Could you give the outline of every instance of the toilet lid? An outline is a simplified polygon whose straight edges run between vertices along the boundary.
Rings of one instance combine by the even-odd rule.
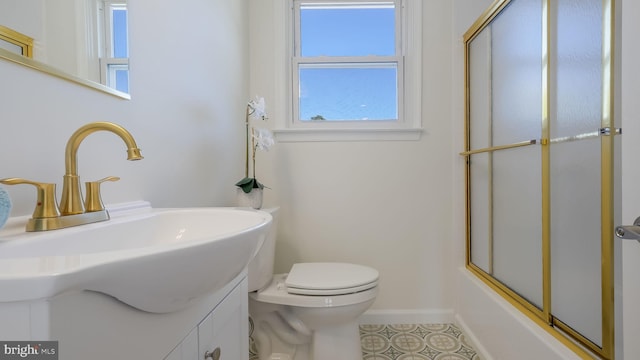
[[[311,295],[338,295],[358,292],[366,290],[376,286],[379,274],[377,270],[366,266],[342,263],[300,263],[294,264],[286,278],[285,283],[288,292],[292,294]]]

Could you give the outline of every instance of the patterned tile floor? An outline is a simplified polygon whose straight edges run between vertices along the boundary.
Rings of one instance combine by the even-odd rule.
[[[360,326],[361,341],[363,353],[363,360],[482,360],[467,341],[460,329],[453,324],[401,324],[399,325],[364,325]]]
[[[481,360],[481,358],[467,341],[460,329],[453,324],[400,324],[398,325],[361,325],[360,330],[363,360]],[[256,354],[255,343],[250,338],[250,360],[259,360]],[[254,324],[250,320],[250,332]],[[339,360],[353,360],[351,359],[335,359]]]

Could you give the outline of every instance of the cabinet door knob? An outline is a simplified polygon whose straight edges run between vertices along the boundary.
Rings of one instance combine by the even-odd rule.
[[[216,348],[216,349],[211,352],[207,351],[205,352],[204,359],[207,360],[207,359],[218,360],[220,359],[221,351],[219,347]]]

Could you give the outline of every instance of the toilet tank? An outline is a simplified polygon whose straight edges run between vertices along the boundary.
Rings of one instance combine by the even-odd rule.
[[[270,213],[273,218],[271,226],[263,244],[254,257],[249,263],[248,268],[248,282],[249,292],[258,290],[268,285],[273,277],[275,255],[276,239],[279,207],[260,210]]]

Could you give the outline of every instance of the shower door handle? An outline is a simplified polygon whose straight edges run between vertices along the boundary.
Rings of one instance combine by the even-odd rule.
[[[625,239],[629,239],[636,240],[640,242],[640,216],[635,220],[633,225],[619,226],[615,228],[615,233],[618,238]]]

